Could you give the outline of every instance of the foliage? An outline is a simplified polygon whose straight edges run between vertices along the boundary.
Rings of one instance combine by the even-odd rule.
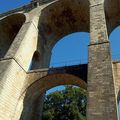
[[[64,89],[60,91],[56,91],[46,96],[45,99],[42,118],[44,120],[86,120],[86,91],[78,87],[72,86],[65,86],[65,89]]]

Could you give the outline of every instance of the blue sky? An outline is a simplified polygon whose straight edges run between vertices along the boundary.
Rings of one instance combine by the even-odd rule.
[[[82,33],[76,32],[78,33],[74,33],[66,36],[57,43],[54,47],[52,51],[51,64],[51,66],[66,66],[74,64],[78,64],[87,63],[88,61],[88,51],[89,37],[89,33],[80,32]]]
[[[14,9],[15,8],[26,4],[29,3],[30,0],[0,0],[0,13],[2,13],[11,9]]]

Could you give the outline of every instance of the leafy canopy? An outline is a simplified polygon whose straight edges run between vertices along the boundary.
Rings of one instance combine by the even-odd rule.
[[[86,91],[78,87],[72,86],[65,86],[65,89],[64,89],[60,91],[56,91],[47,95],[45,98],[43,111],[42,120],[86,120]]]

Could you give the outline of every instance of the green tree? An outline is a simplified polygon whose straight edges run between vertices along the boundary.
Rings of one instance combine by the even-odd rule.
[[[60,91],[56,91],[47,95],[45,98],[44,106],[43,111],[42,119],[45,120],[86,120],[86,91],[78,87],[72,86],[65,86],[65,89],[64,89]]]

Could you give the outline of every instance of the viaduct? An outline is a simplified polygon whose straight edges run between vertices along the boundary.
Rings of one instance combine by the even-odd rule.
[[[33,0],[28,4],[23,6],[7,12],[0,15],[0,120],[41,120],[41,114],[44,96],[45,91],[55,86],[65,84],[70,84],[77,85],[87,90],[87,120],[118,120],[118,111],[117,109],[118,103],[117,103],[120,98],[120,60],[112,61],[111,52],[109,40],[109,36],[116,27],[120,25],[120,0]],[[53,68],[49,69],[49,64],[51,55],[51,51],[54,45],[63,37],[74,32],[90,32],[90,42],[88,47],[89,55],[88,64],[79,65],[57,68]]]

